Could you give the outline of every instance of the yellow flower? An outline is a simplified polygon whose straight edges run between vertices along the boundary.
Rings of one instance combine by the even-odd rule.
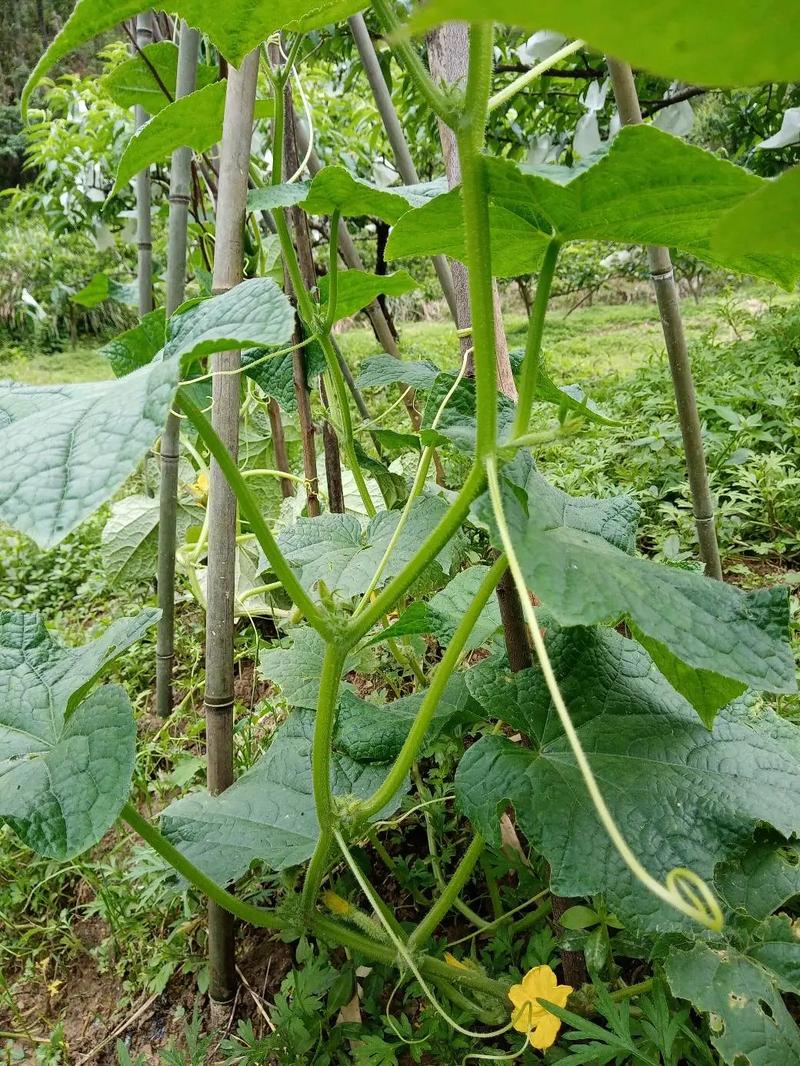
[[[462,970],[469,970],[470,968],[449,952],[445,952],[443,957],[445,962],[450,966]]]
[[[532,968],[526,973],[521,983],[513,986],[509,990],[508,995],[515,1008],[512,1018],[513,1025],[516,1030],[527,1034],[531,1046],[538,1050],[548,1049],[555,1042],[562,1021],[539,1003],[540,998],[563,1008],[574,988],[567,985],[558,985],[555,973],[549,966],[543,965]]]
[[[205,472],[201,472],[194,483],[189,486],[194,497],[201,503],[205,503],[208,497],[209,481],[207,474]]]
[[[326,907],[334,913],[341,916],[346,916],[350,914],[352,909],[351,905],[344,899],[334,892],[329,890],[324,892],[322,899]]]

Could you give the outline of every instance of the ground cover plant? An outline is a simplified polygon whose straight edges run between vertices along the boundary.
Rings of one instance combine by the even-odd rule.
[[[292,98],[324,25],[358,14],[361,3],[208,6],[175,0],[165,10],[183,20],[179,41],[142,42],[155,25],[136,0],[81,0],[29,78],[22,109],[51,66],[89,39],[136,15],[139,46],[113,77],[119,101],[148,111],[120,157],[113,192],[171,156],[166,303],[153,309],[149,181],[137,181],[140,321],[104,347],[113,376],[96,382],[0,385],[0,520],[45,550],[92,541],[106,575],[97,602],[148,584],[158,565],[158,608],[122,614],[85,644],[65,644],[47,624],[52,583],[35,568],[7,575],[18,599],[0,612],[0,818],[57,879],[121,819],[150,848],[136,851],[150,909],[165,908],[168,937],[150,985],[157,996],[200,924],[175,909],[194,892],[210,901],[201,985],[217,1008],[210,1026],[187,1019],[183,1050],[165,1049],[162,1061],[367,1063],[501,1061],[787,1064],[800,1059],[796,931],[785,905],[797,894],[800,752],[787,585],[722,581],[717,532],[726,557],[757,539],[775,556],[796,557],[796,310],[775,313],[726,350],[737,373],[716,382],[713,338],[706,337],[700,401],[719,516],[715,523],[687,354],[675,347],[676,301],[667,246],[723,270],[794,288],[800,273],[794,242],[795,172],[770,182],[648,124],[632,123],[576,165],[523,163],[486,151],[488,123],[536,74],[498,90],[493,79],[495,28],[479,5],[430,0],[403,28],[391,3],[375,0],[371,11],[390,51],[443,131],[448,177],[397,186],[368,181],[334,159],[305,180],[302,137]],[[547,359],[548,306],[561,249],[585,241],[647,245],[678,399],[680,429],[649,420],[664,401],[665,380],[643,373],[623,396],[594,397],[556,377]],[[588,42],[660,75],[729,86],[792,78],[797,61],[784,29],[790,5],[679,8],[670,22],[624,5],[546,4],[536,15],[508,0],[491,17],[532,30],[542,21],[577,38],[550,59],[572,56]],[[343,359],[336,324],[417,284],[402,262],[432,255],[453,260],[461,352],[453,363],[382,355]],[[266,933],[283,970],[263,1028],[226,1022],[239,987],[232,919]],[[137,719],[126,687],[152,658],[156,625],[157,697],[175,764],[167,776],[137,749]],[[467,17],[462,75],[431,77],[411,33]],[[496,324],[496,279],[538,276],[521,348],[509,352]],[[365,272],[353,256],[347,221],[369,217],[390,228],[382,253],[394,272]],[[118,951],[145,921],[97,871],[98,907],[113,914]],[[205,617],[204,670],[198,633],[174,641],[175,570]],[[235,721],[235,664],[248,661],[251,710],[259,684],[266,713]],[[587,470],[583,462],[626,417],[648,427]],[[98,273],[80,299],[116,299],[118,282]],[[188,208],[194,209],[195,289],[186,300]],[[748,512],[739,466],[767,500],[766,514]],[[39,1039],[39,1061],[59,1061],[66,1038]],[[184,715],[202,684],[206,725]],[[77,560],[65,575],[76,589],[94,578]],[[201,175],[214,202],[213,218],[192,190]],[[134,1060],[112,1032],[102,1044],[122,1062]],[[404,825],[417,826],[425,859],[421,870]],[[614,59],[619,106],[630,69]],[[9,1041],[32,1035],[19,1009]],[[368,402],[391,396],[382,416],[370,417]],[[254,120],[265,143],[251,156]],[[707,573],[693,556],[695,530]]]

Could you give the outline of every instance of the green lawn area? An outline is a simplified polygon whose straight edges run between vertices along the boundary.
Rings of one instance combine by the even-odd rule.
[[[551,370],[566,381],[577,381],[588,384],[626,376],[663,350],[663,341],[656,306],[649,304],[602,305],[578,309],[568,315],[562,310],[553,310],[548,316],[545,337],[545,349]],[[36,385],[101,380],[111,377],[110,368],[99,347],[84,345],[52,354],[37,353],[26,359],[5,361],[0,347],[0,377]],[[400,325],[401,349],[407,359],[430,359],[446,369],[458,365],[459,346],[452,323],[443,321],[404,323]],[[710,296],[697,303],[685,300],[683,308],[689,341],[698,338],[713,327],[719,300]],[[381,351],[370,329],[360,326],[339,335],[340,344],[353,365]],[[524,346],[525,322],[521,315],[512,315],[505,320],[511,348]]]

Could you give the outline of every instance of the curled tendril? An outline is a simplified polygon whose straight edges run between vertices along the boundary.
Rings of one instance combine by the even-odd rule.
[[[496,461],[493,455],[486,459],[487,480],[494,516],[529,631],[550,696],[598,817],[619,854],[637,880],[656,896],[686,916],[708,928],[718,931],[723,927],[724,919],[720,906],[712,891],[698,874],[685,868],[677,868],[670,871],[662,883],[650,874],[633,852],[619,828],[605,801],[574,726],[559,687],[536,616],[511,536],[504,511]]]

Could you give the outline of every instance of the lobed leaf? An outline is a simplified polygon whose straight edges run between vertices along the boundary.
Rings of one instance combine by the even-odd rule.
[[[712,732],[704,727],[687,701],[671,688],[642,647],[612,630],[575,628],[548,633],[547,643],[557,680],[582,744],[613,817],[636,855],[652,875],[662,880],[674,867],[688,867],[709,881],[717,864],[747,848],[757,823],[765,822],[787,836],[800,828],[800,798],[796,785],[800,762],[800,730],[767,710],[751,710],[740,701],[719,712]],[[510,673],[503,660],[492,658],[466,673],[467,687],[487,715],[500,718],[530,737],[534,746],[526,749],[501,736],[485,736],[465,752],[456,774],[456,794],[461,809],[488,839],[499,842],[499,814],[510,801],[523,832],[551,865],[553,891],[568,897],[605,893],[616,914],[649,929],[672,929],[684,921],[635,880],[600,824],[539,668]]]
[[[262,649],[259,656],[259,673],[262,678],[278,686],[283,700],[293,707],[315,709],[319,699],[320,679],[325,648],[325,642],[316,631],[307,626],[302,626],[292,631],[292,644],[290,648],[277,646]],[[347,682],[341,682],[340,693],[351,688]],[[350,668],[348,661],[345,671]]]
[[[369,305],[381,294],[389,296],[401,296],[417,288],[419,283],[405,270],[383,275],[374,274],[359,270],[339,270],[337,296],[334,321],[350,317]],[[328,307],[330,278],[326,275],[319,280],[320,300],[323,312]]]
[[[242,876],[254,861],[261,860],[268,869],[279,870],[305,862],[312,856],[319,834],[311,775],[311,746],[315,716],[307,711],[295,711],[277,731],[267,752],[227,790],[217,797],[204,793],[191,794],[172,803],[161,816],[162,831],[183,854],[219,883],[231,882]],[[388,769],[385,764],[357,762],[335,745],[332,753],[331,784],[335,795],[353,794],[366,798],[382,783]],[[378,815],[384,817],[396,808],[399,795]]]
[[[746,246],[753,253],[771,255],[777,254],[794,258],[798,255],[798,218],[800,214],[800,166],[786,171],[777,178],[764,183],[748,197],[721,217],[713,236],[712,246],[724,255],[735,254],[738,249]]]
[[[593,625],[628,618],[650,640],[656,642],[687,666],[721,675],[762,691],[791,692],[796,690],[794,663],[788,643],[788,598],[786,589],[761,589],[749,593],[699,574],[662,565],[627,554],[632,546],[631,520],[636,508],[623,497],[618,501],[576,500],[545,486],[544,479],[531,467],[515,486],[505,480],[502,490],[506,517],[526,580],[545,608],[563,626]],[[494,545],[502,548],[486,496],[473,505],[478,516],[488,524]],[[622,546],[617,531],[627,536]]]
[[[21,390],[0,384],[0,452],[5,456],[0,481],[0,518],[32,538],[43,548],[54,546],[110,497],[133,471],[162,430],[178,384],[178,364],[172,361],[152,363],[115,381]]]
[[[0,611],[0,818],[9,823],[24,842],[40,854],[64,859],[79,853],[98,841],[113,823],[128,795],[134,762],[136,729],[129,698],[119,686],[105,685],[83,699],[101,672],[117,657],[140,638],[157,619],[160,612],[147,609],[134,618],[115,621],[99,639],[76,649],[56,644],[39,616],[16,611]]]
[[[158,498],[141,495],[132,495],[116,502],[112,507],[110,516],[103,530],[101,540],[101,556],[104,568],[113,582],[139,582],[151,580],[156,570],[158,545],[159,503]],[[179,501],[176,516],[176,529],[179,542],[183,539],[189,526],[202,522],[202,510]]]
[[[108,360],[116,377],[122,377],[150,363],[164,346],[165,342],[166,320],[164,309],[159,308],[143,316],[138,325],[116,337],[102,347],[101,352]]]
[[[441,372],[434,363],[427,361],[409,361],[398,359],[386,353],[365,359],[356,382],[360,388],[384,387],[389,385],[400,384],[420,390],[430,389]]]

